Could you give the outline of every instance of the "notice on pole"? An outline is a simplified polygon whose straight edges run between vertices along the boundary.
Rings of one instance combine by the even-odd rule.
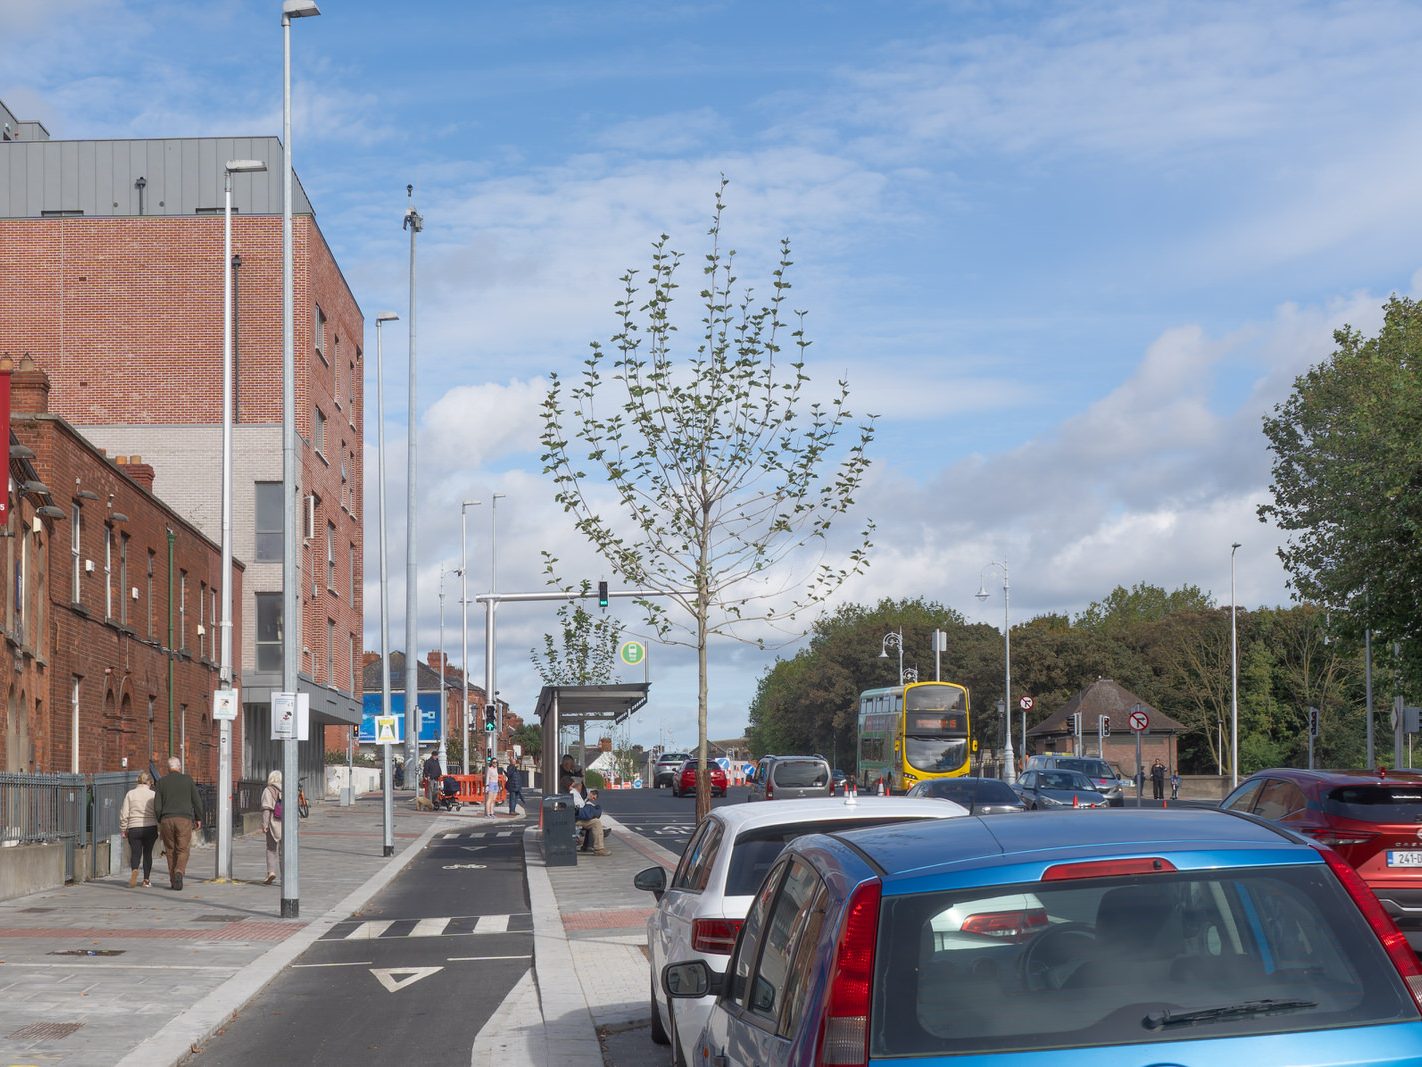
[[[393,716],[379,716],[375,718],[376,736],[376,743],[393,745],[399,743],[397,724],[398,720]]]
[[[630,666],[634,666],[642,663],[646,656],[646,646],[641,642],[629,640],[622,643],[619,648],[619,656],[624,663]]]
[[[232,721],[236,719],[239,702],[237,691],[232,689],[217,689],[214,694],[212,717],[214,721]]]
[[[271,702],[271,740],[287,740],[296,738],[297,720],[297,694],[289,692],[273,692]]]

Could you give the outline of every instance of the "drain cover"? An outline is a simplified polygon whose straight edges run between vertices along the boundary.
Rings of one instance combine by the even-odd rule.
[[[125,950],[99,949],[72,949],[51,951],[48,955],[65,956],[96,957],[111,957],[124,954]]]
[[[7,1037],[14,1040],[56,1040],[66,1038],[74,1033],[82,1027],[83,1023],[55,1023],[51,1022],[30,1024],[10,1033]]]

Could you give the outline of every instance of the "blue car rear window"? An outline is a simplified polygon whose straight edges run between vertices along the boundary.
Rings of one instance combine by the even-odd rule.
[[[1221,869],[1120,879],[1090,879],[888,897],[883,906],[876,953],[875,999],[871,1017],[871,1054],[876,1057],[942,1055],[1103,1046],[1327,1029],[1419,1019],[1417,1009],[1357,908],[1323,865],[1261,869]]]

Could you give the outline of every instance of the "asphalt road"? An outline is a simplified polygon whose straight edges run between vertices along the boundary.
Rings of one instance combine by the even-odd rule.
[[[677,854],[681,853],[695,828],[695,796],[673,797],[668,789],[645,789],[603,790],[599,796],[605,811],[628,829],[638,833]],[[749,788],[731,786],[725,798],[712,798],[713,807],[747,802]]]
[[[522,820],[471,824],[437,835],[419,857],[359,913],[333,927],[249,1004],[240,1016],[188,1062],[236,1067],[264,1064],[346,1065],[354,1063],[467,1062],[476,1035],[532,963],[531,921],[523,882]]]

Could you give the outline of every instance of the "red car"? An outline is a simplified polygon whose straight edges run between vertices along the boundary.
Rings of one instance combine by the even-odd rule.
[[[673,796],[678,797],[695,794],[697,777],[697,761],[688,759],[672,778],[671,787]],[[718,764],[707,762],[712,796],[726,796],[728,785],[728,778],[726,773]]]
[[[1422,773],[1282,768],[1259,771],[1244,782],[1221,803],[1224,809],[1248,813],[1302,834],[1334,849],[1363,877],[1415,950],[1422,950]]]

